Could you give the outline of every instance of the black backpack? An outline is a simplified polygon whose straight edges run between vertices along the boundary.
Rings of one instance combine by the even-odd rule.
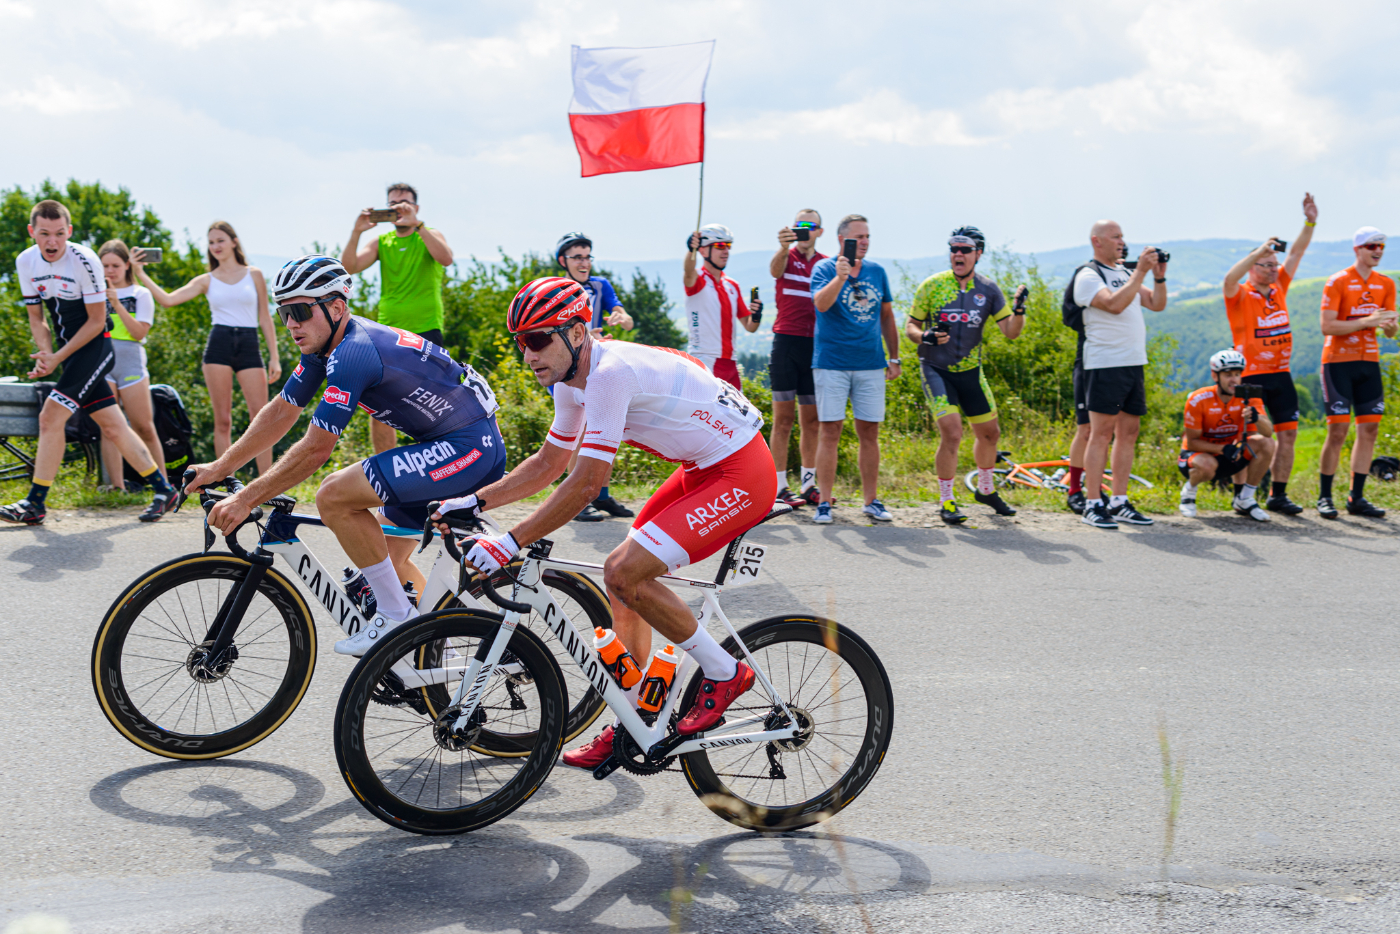
[[[68,420],[65,425],[65,440],[67,444],[97,445],[102,439],[101,430],[88,413],[80,407]],[[38,410],[43,409],[49,395],[56,386],[57,382],[37,382],[34,384],[38,397]]]
[[[151,385],[153,417],[157,435],[161,442],[166,473],[173,483],[177,483],[182,472],[191,462],[193,453],[192,442],[192,427],[181,398],[175,388],[166,384]],[[128,462],[124,467],[125,479],[137,485],[145,483]]]
[[[1062,301],[1062,317],[1063,323],[1081,335],[1084,334],[1083,314],[1085,307],[1076,303],[1074,299],[1074,291],[1075,281],[1080,271],[1089,268],[1093,268],[1107,286],[1107,280],[1096,260],[1092,260],[1076,268],[1065,289]]]

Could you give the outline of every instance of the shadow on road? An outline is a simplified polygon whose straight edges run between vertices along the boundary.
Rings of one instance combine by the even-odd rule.
[[[86,529],[65,534],[43,525],[34,527],[16,526],[7,530],[12,534],[30,534],[34,540],[33,544],[19,546],[8,554],[6,560],[29,567],[15,575],[21,579],[37,582],[47,582],[61,579],[66,571],[84,572],[99,569],[103,564],[103,557],[113,550],[112,536],[140,526],[135,521],[96,529]]]
[[[529,805],[503,822],[464,836],[428,837],[398,832],[373,822],[351,798],[313,811],[326,795],[324,784],[306,772],[270,763],[225,760],[205,763],[158,763],[119,772],[94,785],[89,798],[103,811],[133,822],[179,828],[208,839],[211,871],[264,874],[326,895],[301,918],[304,932],[419,932],[462,923],[470,930],[611,932],[626,931],[749,931],[779,924],[783,929],[818,930],[824,907],[878,894],[883,899],[927,892],[931,887],[930,870],[918,856],[897,847],[860,838],[805,832],[768,836],[737,832],[696,842],[633,838],[618,834],[582,834],[549,842],[533,840],[519,821],[556,821],[623,813],[640,805],[645,795],[634,779],[612,777],[617,793],[612,804],[577,812],[534,813]]]

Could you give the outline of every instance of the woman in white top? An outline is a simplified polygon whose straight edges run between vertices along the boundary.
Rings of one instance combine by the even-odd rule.
[[[110,240],[102,245],[98,252],[107,286],[106,292],[108,311],[113,323],[110,334],[115,358],[113,369],[105,376],[110,383],[132,429],[145,445],[161,475],[165,476],[163,449],[155,428],[144,342],[154,320],[154,301],[150,290],[134,283],[129,247],[121,240]],[[103,461],[110,482],[117,490],[124,489],[123,459],[117,446],[104,436],[101,444]]]
[[[167,292],[147,276],[139,261],[132,262],[138,279],[151,290],[156,301],[163,307],[176,306],[204,294],[211,309],[213,324],[203,358],[203,371],[214,417],[214,446],[216,456],[221,456],[231,443],[232,379],[237,378],[252,420],[268,400],[268,385],[282,376],[276,334],[269,309],[265,279],[259,268],[248,266],[236,233],[227,221],[214,221],[207,232],[209,270],[173,292]],[[272,456],[270,448],[255,457],[260,477],[270,469]],[[265,368],[258,343],[258,329],[262,330],[271,359]]]

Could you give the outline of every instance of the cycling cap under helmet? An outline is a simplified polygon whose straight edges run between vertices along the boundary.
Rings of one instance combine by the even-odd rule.
[[[1242,353],[1233,349],[1227,349],[1216,352],[1210,359],[1210,368],[1213,374],[1226,370],[1244,370],[1246,366],[1246,360]]]
[[[556,259],[556,263],[562,264],[561,256],[574,245],[585,245],[592,249],[592,241],[582,232],[575,231],[567,233],[557,242],[554,254]]]
[[[700,241],[699,245],[701,248],[718,243],[734,243],[733,234],[727,226],[719,224],[711,224],[700,228]]]
[[[530,282],[519,291],[512,301],[507,314],[507,326],[510,333],[546,329],[565,329],[574,320],[588,321],[591,311],[588,294],[578,282],[570,278],[558,277],[544,277]],[[561,331],[559,335],[570,352],[573,362],[562,381],[567,382],[574,377],[577,371],[581,346],[576,347],[569,342],[566,334]]]
[[[969,225],[960,227],[951,232],[948,245],[972,245],[979,251],[985,251],[985,238],[980,229],[974,226]]]
[[[354,280],[338,260],[321,254],[308,254],[285,264],[278,273],[273,285],[273,299],[276,304],[282,304],[288,299],[302,297],[320,300],[317,304],[330,327],[330,335],[324,345],[314,355],[323,357],[328,354],[340,326],[331,316],[322,302],[326,299],[340,298],[348,301],[354,290]]]

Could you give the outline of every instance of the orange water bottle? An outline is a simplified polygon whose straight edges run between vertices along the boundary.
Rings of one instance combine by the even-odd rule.
[[[639,707],[643,710],[658,714],[664,704],[669,693],[678,664],[674,645],[667,644],[663,649],[654,654],[649,665],[639,699]]]
[[[633,656],[628,652],[612,630],[596,627],[595,632],[595,646],[608,672],[624,690],[632,688],[642,678],[642,674]]]

